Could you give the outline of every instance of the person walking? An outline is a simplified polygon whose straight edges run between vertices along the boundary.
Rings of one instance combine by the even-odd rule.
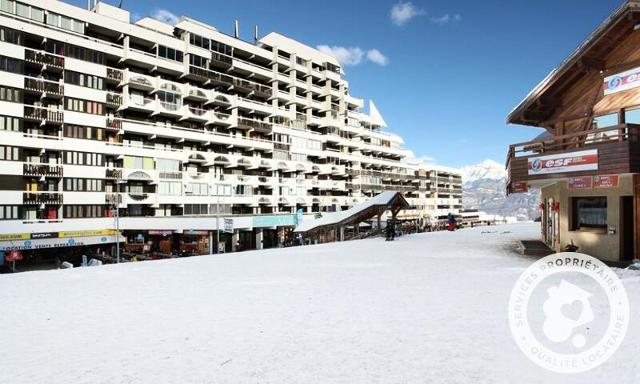
[[[448,224],[448,230],[451,231],[455,231],[456,227],[456,221],[455,216],[451,213],[449,213],[447,218]]]

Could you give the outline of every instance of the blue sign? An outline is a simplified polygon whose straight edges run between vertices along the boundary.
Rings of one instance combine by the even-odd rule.
[[[254,216],[252,220],[253,222],[252,227],[266,227],[289,226],[294,226],[295,216],[293,215],[271,215],[269,216]]]

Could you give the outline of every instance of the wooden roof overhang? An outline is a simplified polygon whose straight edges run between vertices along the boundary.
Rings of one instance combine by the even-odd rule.
[[[630,63],[623,68],[605,68],[605,59],[611,48],[623,40],[630,33],[640,27],[640,0],[628,0],[610,16],[566,59],[529,93],[526,97],[507,117],[507,123],[544,127],[546,122],[553,114],[559,103],[559,96],[580,78],[591,71],[596,70],[602,73],[623,71],[640,65],[640,61],[636,63]]]

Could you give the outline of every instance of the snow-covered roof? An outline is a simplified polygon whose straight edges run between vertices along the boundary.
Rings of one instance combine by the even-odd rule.
[[[354,206],[348,210],[335,212],[324,213],[321,218],[312,220],[306,220],[301,223],[295,228],[295,232],[308,232],[323,226],[327,226],[336,225],[347,220],[352,217],[367,210],[368,209],[377,206],[387,206],[391,204],[398,195],[403,199],[399,192],[391,191],[387,191],[379,194],[364,202]]]

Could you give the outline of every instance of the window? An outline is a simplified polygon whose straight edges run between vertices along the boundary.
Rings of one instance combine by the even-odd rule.
[[[21,157],[21,148],[17,147],[5,146],[0,146],[0,160],[13,161],[20,161]]]
[[[106,140],[105,130],[101,128],[80,126],[76,125],[65,125],[64,130],[64,137],[83,139],[100,140],[98,141]]]
[[[204,183],[188,183],[185,190],[185,194],[200,196],[206,196],[210,193],[209,192],[208,184]]]
[[[0,86],[0,100],[4,101],[21,103],[22,101],[22,90],[15,88]]]
[[[158,57],[164,58],[175,61],[182,62],[183,60],[183,52],[180,51],[175,49],[160,45],[158,47]]]
[[[571,229],[573,231],[586,231],[600,233],[606,233],[607,229],[607,197],[575,197],[571,199],[572,216]]]
[[[69,218],[86,218],[101,217],[105,217],[108,209],[103,206],[97,205],[64,205],[64,217]]]
[[[65,82],[76,85],[90,88],[94,89],[103,90],[105,89],[104,84],[104,79],[100,77],[81,73],[70,71],[65,71]]]
[[[182,182],[171,182],[161,181],[158,185],[158,193],[161,195],[165,195],[178,196],[182,195]]]
[[[203,37],[192,33],[190,35],[190,44],[209,50],[210,44],[209,39]]]
[[[21,36],[22,38],[21,32],[8,28],[4,27],[0,27],[0,41],[6,42],[19,45],[21,44]]]
[[[84,35],[84,22],[64,16],[53,13],[49,13],[47,16],[47,24],[56,27],[79,33]]]
[[[65,191],[70,191],[93,192],[104,192],[103,184],[103,180],[97,179],[70,178],[69,178],[65,178],[63,185]]]
[[[154,169],[154,162],[153,158],[149,157],[145,157],[125,156],[124,161],[124,168],[141,169]]]
[[[618,114],[616,113],[612,113],[614,114],[611,114],[595,117],[593,121],[593,127],[594,129],[610,127],[613,126],[618,125]]]
[[[92,101],[83,100],[71,98],[66,98],[66,109],[70,111],[81,112],[100,115],[104,115],[104,107],[103,103]]]
[[[0,220],[6,220],[19,219],[21,218],[19,212],[21,207],[17,206],[6,205],[4,206],[0,206]]]
[[[79,165],[99,166],[103,166],[104,162],[104,156],[101,154],[80,152],[66,151],[64,158],[64,164]]]
[[[631,109],[625,110],[625,123],[634,124],[640,124],[640,108],[636,108],[638,109]]]
[[[21,122],[22,120],[16,117],[8,116],[0,116],[0,130],[11,131],[15,131],[17,132],[22,131]]]

